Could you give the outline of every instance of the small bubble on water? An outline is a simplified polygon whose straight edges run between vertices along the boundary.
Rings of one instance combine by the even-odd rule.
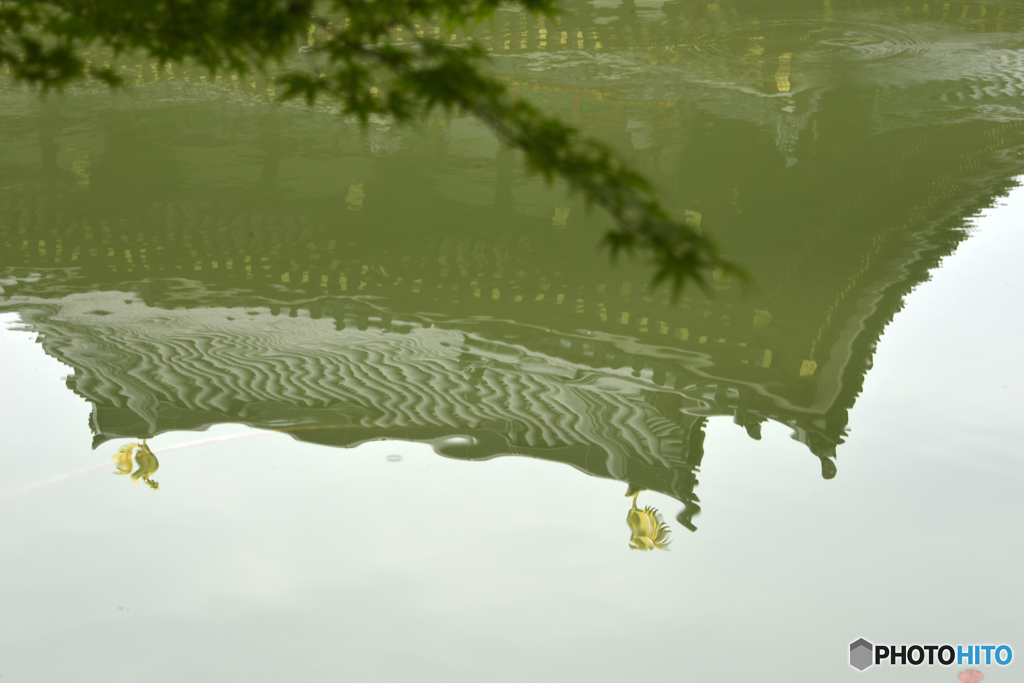
[[[394,454],[386,456],[386,460],[390,462],[398,462],[402,460],[402,456],[397,454]]]

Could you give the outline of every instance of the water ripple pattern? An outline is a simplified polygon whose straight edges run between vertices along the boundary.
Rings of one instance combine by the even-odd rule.
[[[208,308],[170,311],[125,303],[123,293],[93,293],[69,296],[45,315],[46,345],[57,356],[77,369],[72,383],[78,393],[97,404],[127,409],[146,422],[151,433],[165,427],[166,414],[190,411],[236,417],[237,421],[276,410],[282,421],[296,422],[296,414],[334,413],[317,417],[353,429],[449,428],[454,433],[466,429],[503,429],[511,447],[556,448],[587,445],[606,458],[609,472],[621,474],[626,460],[635,458],[662,467],[678,466],[683,429],[658,411],[650,400],[652,385],[626,370],[581,370],[570,362],[512,347],[496,347],[489,353],[478,345],[466,356],[466,332],[416,326],[401,334],[377,328],[336,330],[330,321],[254,315],[235,309]]]
[[[894,59],[919,54],[925,50],[925,41],[913,31],[904,26],[844,21],[777,20],[768,22],[732,27],[723,31],[705,34],[697,39],[692,46],[692,50],[707,58],[746,64],[783,63],[798,58],[803,65],[828,66]]]

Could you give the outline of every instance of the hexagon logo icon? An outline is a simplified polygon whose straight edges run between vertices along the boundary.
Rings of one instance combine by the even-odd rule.
[[[873,664],[873,644],[862,638],[855,641],[850,644],[850,650],[849,661],[850,665],[860,671],[863,671]]]

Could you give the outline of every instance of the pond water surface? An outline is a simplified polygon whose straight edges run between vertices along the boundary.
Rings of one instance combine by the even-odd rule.
[[[114,63],[133,86],[116,94],[89,82],[47,99],[0,80],[0,416],[0,675],[6,681],[623,680],[955,680],[964,666],[850,668],[849,643],[1005,643],[1024,653],[1020,572],[1024,533],[1021,321],[1024,176],[1024,9],[1018,3],[566,1],[558,23],[504,10],[472,37],[493,52],[491,67],[514,92],[606,141],[652,180],[672,212],[707,233],[755,279],[751,291],[717,273],[707,295],[690,288],[678,301],[650,286],[645,262],[611,264],[595,248],[610,219],[532,175],[477,122],[442,112],[412,129],[374,120],[364,132],[330,107],[276,102],[273,75],[238,80],[126,59]],[[988,681],[1014,680],[1011,667],[980,666]]]

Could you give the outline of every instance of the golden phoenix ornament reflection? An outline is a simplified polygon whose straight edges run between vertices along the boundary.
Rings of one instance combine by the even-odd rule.
[[[657,509],[649,506],[642,509],[637,508],[637,500],[640,490],[634,492],[632,488],[626,493],[633,496],[633,505],[627,515],[627,523],[632,531],[628,547],[635,550],[647,551],[656,548],[665,550],[671,542],[668,538],[670,531],[668,525],[663,522]]]
[[[143,439],[141,444],[128,444],[121,447],[112,457],[116,469],[114,473],[120,475],[130,475],[137,488],[138,481],[142,479],[152,490],[159,490],[159,483],[150,478],[159,469],[159,463],[156,457]],[[133,456],[138,469],[132,473],[132,462]]]

